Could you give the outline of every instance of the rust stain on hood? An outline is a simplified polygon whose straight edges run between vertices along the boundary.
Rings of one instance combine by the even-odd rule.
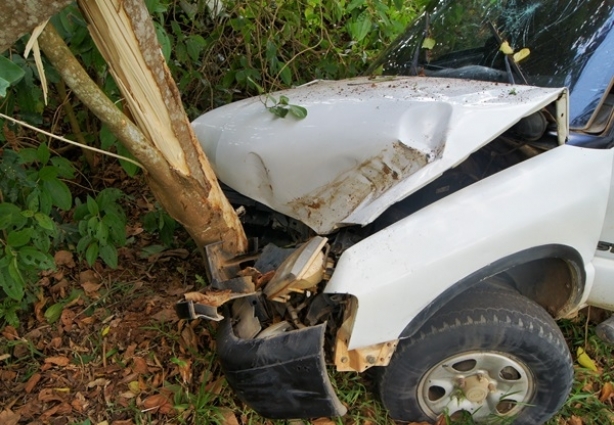
[[[325,223],[331,222],[342,223],[347,216],[349,212],[353,211],[364,202],[376,199],[397,183],[413,174],[437,157],[435,153],[426,153],[397,141],[377,155],[344,172],[331,182],[307,194],[297,198],[287,205],[295,216],[317,228],[324,227]]]

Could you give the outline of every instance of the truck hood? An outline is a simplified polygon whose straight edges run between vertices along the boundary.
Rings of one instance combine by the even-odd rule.
[[[304,222],[319,234],[326,234],[344,225],[365,225],[373,221],[390,206],[427,184],[511,127],[521,119],[556,101],[559,138],[563,142],[567,136],[567,91],[563,88],[545,88],[466,80],[417,77],[382,77],[375,79],[364,77],[339,81],[318,81],[273,94],[277,99],[284,94],[290,102],[307,108],[308,116],[303,119],[277,117],[267,110],[264,97],[250,98],[215,109],[196,119],[193,124],[197,136],[219,179],[235,190],[279,212]]]

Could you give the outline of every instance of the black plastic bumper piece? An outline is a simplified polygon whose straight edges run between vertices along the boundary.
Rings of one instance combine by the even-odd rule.
[[[347,412],[334,392],[326,370],[323,349],[325,324],[287,332],[259,339],[239,339],[234,334],[229,320],[224,320],[218,333],[217,344],[218,354],[228,383],[242,401],[263,416],[273,419],[291,419],[342,416]]]

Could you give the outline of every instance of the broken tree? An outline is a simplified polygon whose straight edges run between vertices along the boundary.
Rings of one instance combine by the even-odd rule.
[[[143,166],[147,181],[155,197],[169,214],[183,225],[200,248],[211,242],[223,241],[225,251],[232,253],[244,252],[247,244],[245,235],[239,219],[222,192],[214,174],[193,132],[181,102],[179,92],[167,67],[157,40],[153,24],[143,0],[79,0],[79,5],[86,19],[94,41],[105,58],[129,109],[134,122],[120,111],[92,81],[51,25],[47,24],[39,38],[40,47],[71,89],[113,132]],[[31,28],[47,19],[67,2],[39,0],[35,2],[40,10],[35,14],[21,13],[13,16],[13,9],[24,9],[17,0],[8,0],[0,6],[0,49],[4,49],[22,34],[16,29]],[[15,18],[22,20],[20,25],[5,25],[2,21]]]

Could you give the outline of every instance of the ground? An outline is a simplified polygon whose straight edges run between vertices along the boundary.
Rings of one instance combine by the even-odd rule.
[[[130,244],[121,250],[119,268],[111,269],[98,262],[91,268],[68,248],[55,253],[57,269],[40,275],[38,299],[30,311],[23,312],[19,326],[0,327],[0,424],[107,425],[152,424],[303,424],[303,421],[270,421],[259,416],[239,401],[228,387],[215,358],[215,323],[197,321],[187,322],[176,318],[174,305],[185,292],[203,287],[204,270],[200,254],[188,241],[155,253],[149,248],[159,243],[154,236],[144,231],[138,219],[152,207],[152,200],[137,179],[121,188],[129,195],[125,207],[130,217],[128,229]],[[574,390],[561,415],[549,424],[574,425],[611,423],[614,388],[611,383],[612,349],[595,339],[591,323],[603,319],[603,311],[561,323],[572,351],[581,345],[596,363],[595,371],[578,363]],[[319,425],[342,424],[394,424],[371,394],[370,375],[336,373],[330,368],[342,402],[348,406],[349,413],[343,418],[321,418],[308,422]],[[187,241],[187,236],[179,230],[176,241]],[[449,423],[442,417],[438,425]]]

